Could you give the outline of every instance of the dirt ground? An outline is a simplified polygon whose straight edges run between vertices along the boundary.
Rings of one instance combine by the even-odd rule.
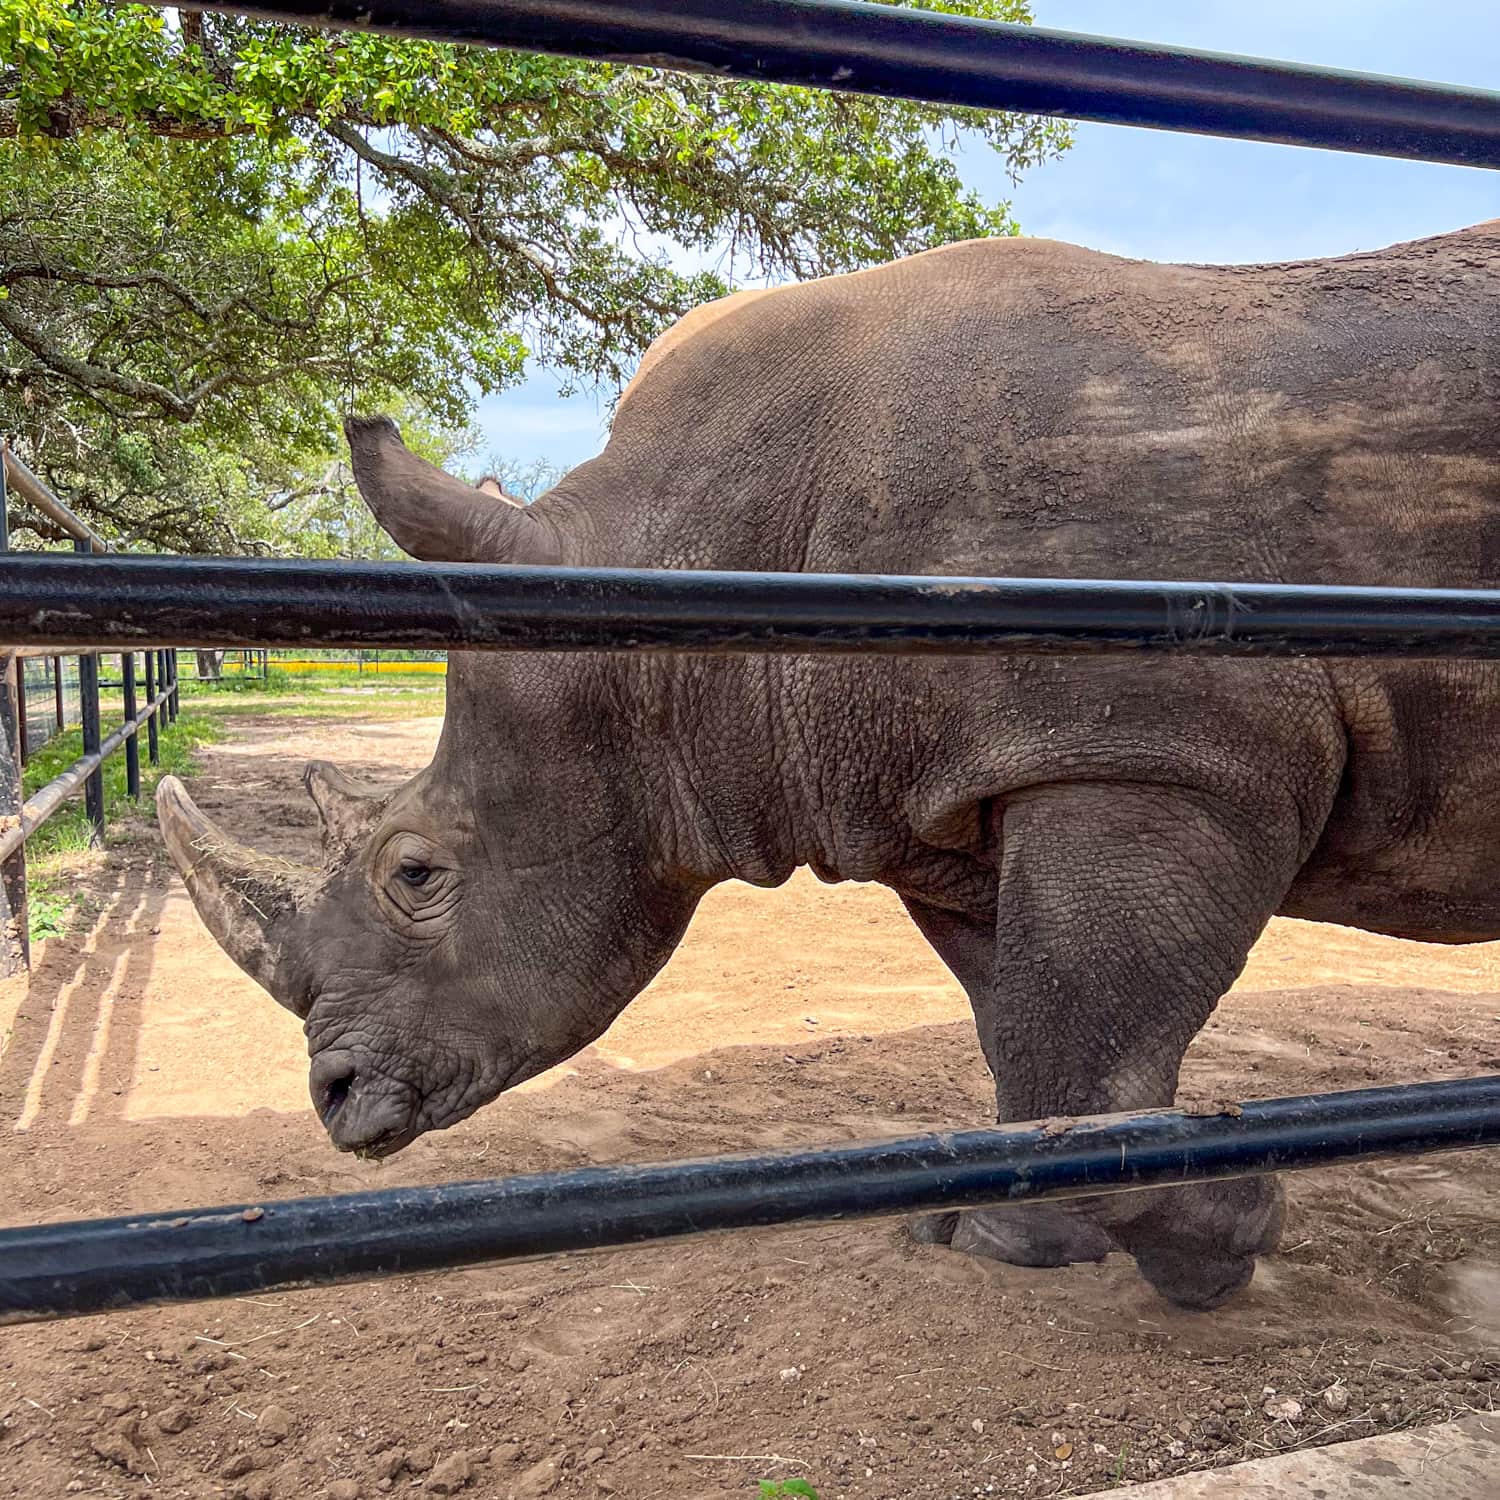
[[[759,1479],[807,1476],[825,1500],[1082,1495],[1136,1479],[1490,1408],[1500,1374],[1500,1160],[1474,1153],[1297,1177],[1285,1250],[1263,1264],[1249,1293],[1212,1317],[1172,1311],[1148,1290],[1125,1259],[1057,1272],[1020,1271],[913,1244],[893,1222],[670,1244],[575,1260],[486,1269],[0,1330],[0,1496],[365,1497],[381,1495],[754,1497]],[[988,1083],[962,996],[886,891],[797,880],[776,893],[727,886],[712,894],[666,973],[588,1053],[378,1169],[333,1152],[308,1108],[300,1027],[235,970],[203,932],[155,840],[142,836],[87,874],[94,925],[41,951],[29,994],[0,990],[0,1220],[21,1223],[890,1134],[987,1120]],[[1443,949],[1278,921],[1188,1061],[1187,1090],[1219,1098],[1296,1093],[1500,1070],[1500,946]],[[394,778],[424,762],[439,724],[246,720],[209,751],[194,790],[208,810],[273,852],[310,854],[314,822],[298,779],[305,758],[325,755],[370,778]]]

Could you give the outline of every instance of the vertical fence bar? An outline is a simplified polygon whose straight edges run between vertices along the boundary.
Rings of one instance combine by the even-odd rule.
[[[86,654],[79,657],[79,671],[83,748],[85,756],[96,753],[101,745],[101,729],[97,654]],[[105,804],[102,764],[88,776],[85,785],[85,799],[88,818],[92,826],[94,843],[102,842],[105,834]]]
[[[101,735],[97,653],[79,656],[79,672],[83,749],[85,756],[95,753],[100,749]],[[105,832],[105,805],[103,769],[101,764],[85,781],[85,797],[87,814],[93,830],[93,842],[102,843]],[[74,541],[75,550],[86,555],[92,550],[89,541]]]
[[[121,655],[124,720],[127,725],[133,724],[137,712],[136,689],[135,655],[132,651]],[[132,729],[125,743],[127,782],[127,795],[132,801],[139,802],[141,793],[138,729]]]
[[[170,691],[168,702],[168,724],[175,723],[179,712],[179,692],[178,673],[179,661],[177,648],[173,647],[167,651],[168,680]]]
[[[55,656],[51,658],[53,673],[54,704],[57,735],[62,733],[66,730],[63,657]]]
[[[25,844],[0,869],[0,978],[24,974],[30,968]],[[14,687],[23,659],[10,653],[0,657],[0,828],[19,820],[24,801]]]
[[[24,801],[22,784],[23,734],[15,687],[25,666],[22,658],[9,653],[0,655],[0,828],[19,818]],[[24,843],[0,870],[0,978],[26,973],[29,969],[29,925],[26,900],[27,879]],[[9,550],[7,493],[4,444],[0,442],[0,554]]]
[[[26,666],[24,658],[17,657],[15,663],[15,683],[16,717],[19,761],[23,771],[29,759],[30,753],[27,700],[26,695]]]
[[[159,652],[149,650],[144,653],[145,693],[148,704],[155,704],[157,685],[156,665]],[[147,720],[148,751],[150,764],[154,767],[160,764],[158,723],[159,709],[154,708]]]

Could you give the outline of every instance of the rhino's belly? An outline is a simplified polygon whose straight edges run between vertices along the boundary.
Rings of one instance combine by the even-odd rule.
[[[1281,914],[1343,925],[1420,941],[1462,943],[1500,940],[1500,819],[1475,812],[1439,818],[1418,832],[1376,846],[1330,840],[1315,853],[1299,875],[1281,908]]]

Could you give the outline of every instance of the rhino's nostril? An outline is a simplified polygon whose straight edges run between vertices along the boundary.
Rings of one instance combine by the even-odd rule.
[[[346,1102],[357,1080],[357,1074],[353,1069],[346,1073],[329,1079],[322,1084],[319,1111],[320,1117],[325,1127],[331,1123]]]

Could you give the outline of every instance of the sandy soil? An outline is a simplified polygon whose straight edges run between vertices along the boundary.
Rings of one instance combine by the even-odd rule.
[[[1027,1273],[912,1244],[894,1223],[756,1235],[0,1331],[0,1496],[143,1495],[279,1500],[388,1494],[754,1497],[757,1479],[807,1475],[825,1500],[1086,1494],[1137,1478],[1489,1408],[1500,1371],[1500,1161],[1478,1153],[1296,1178],[1287,1246],[1233,1307],[1209,1318],[1169,1310],[1118,1256],[1099,1267]],[[987,1080],[962,996],[887,892],[797,879],[774,894],[729,886],[712,894],[671,966],[594,1049],[378,1170],[333,1152],[307,1109],[300,1028],[237,972],[205,935],[153,839],[111,851],[87,877],[93,926],[40,952],[30,992],[0,989],[0,1127],[5,1155],[0,1220],[17,1223],[887,1134],[986,1119]],[[1187,1089],[1215,1098],[1289,1093],[1500,1070],[1500,946],[1441,949],[1279,921],[1188,1061]],[[245,719],[207,757],[195,791],[206,808],[271,851],[311,853],[313,817],[297,779],[304,759],[323,755],[377,780],[418,767],[435,741],[437,721],[356,725]]]

